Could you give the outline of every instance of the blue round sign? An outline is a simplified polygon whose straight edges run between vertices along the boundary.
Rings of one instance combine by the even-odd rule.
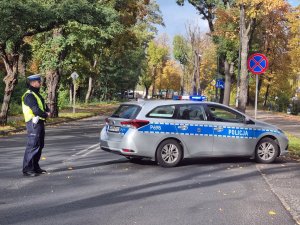
[[[268,68],[268,60],[266,56],[262,54],[258,53],[256,53],[252,55],[248,58],[248,67],[249,71],[253,73],[258,75],[264,73],[265,73]]]

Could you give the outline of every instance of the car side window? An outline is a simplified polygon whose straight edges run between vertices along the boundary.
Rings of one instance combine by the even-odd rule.
[[[213,105],[209,105],[208,108],[210,112],[212,118],[210,119],[213,121],[227,122],[236,123],[240,123],[244,121],[244,116],[234,111],[221,106]]]
[[[165,106],[161,106],[157,107],[150,112],[147,116],[149,117],[158,118],[173,118],[175,110],[175,106],[173,105],[167,105]]]
[[[207,120],[204,108],[202,105],[198,105],[192,104],[190,105],[180,105],[179,107],[177,119],[185,120],[189,120],[202,121]]]

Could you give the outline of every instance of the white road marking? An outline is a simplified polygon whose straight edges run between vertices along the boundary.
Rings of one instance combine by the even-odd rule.
[[[90,154],[91,153],[96,152],[94,151],[100,150],[100,146],[98,146],[98,147],[87,152],[80,157],[84,157]]]
[[[71,158],[64,160],[63,159],[63,163],[74,161],[74,160],[79,159],[88,155],[100,149],[99,143],[98,143],[80,151],[75,154],[72,155]]]
[[[77,154],[74,154],[70,157],[74,157],[85,153],[86,152],[90,151],[89,150],[94,148],[98,146],[99,148],[99,143],[94,145],[93,145],[76,153]]]

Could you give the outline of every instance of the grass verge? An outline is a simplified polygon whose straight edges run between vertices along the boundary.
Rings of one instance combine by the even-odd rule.
[[[289,141],[289,154],[292,156],[297,156],[295,157],[300,158],[300,138],[294,136],[288,133],[287,134]]]
[[[117,101],[113,103],[102,103],[96,104],[94,103],[90,105],[82,105],[76,108],[76,112],[74,115],[72,112],[72,108],[67,108],[61,111],[58,118],[51,118],[47,119],[47,123],[48,125],[66,122],[70,121],[99,115],[108,115],[112,114],[115,109],[116,109],[118,105]],[[4,135],[8,132],[12,132],[17,131],[20,129],[24,129],[25,127],[25,122],[23,118],[23,115],[18,115],[20,116],[16,116],[11,120],[9,120],[6,126],[0,126],[0,136]]]

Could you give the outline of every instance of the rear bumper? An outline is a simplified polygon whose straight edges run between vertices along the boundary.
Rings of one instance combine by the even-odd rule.
[[[111,149],[107,147],[101,146],[100,144],[100,148],[104,151],[116,154],[121,155],[123,155],[120,149]]]
[[[136,158],[149,158],[150,160],[150,157],[142,156],[135,154],[129,153],[125,153],[121,151],[123,150],[115,149],[110,149],[106,147],[100,146],[100,148],[104,151],[115,154],[127,157]]]

